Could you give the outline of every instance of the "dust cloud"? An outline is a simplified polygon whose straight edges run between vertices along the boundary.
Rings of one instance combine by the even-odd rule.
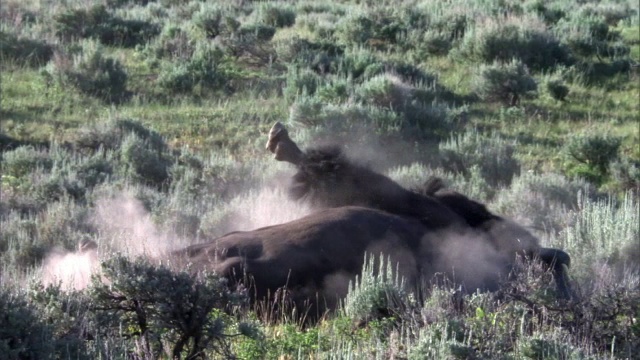
[[[289,198],[285,191],[278,188],[268,187],[264,187],[260,189],[249,191],[244,194],[233,199],[224,209],[228,214],[224,222],[220,224],[216,224],[219,229],[217,235],[223,235],[220,231],[226,232],[235,231],[246,231],[272,225],[285,223],[310,214],[312,210],[310,205],[303,202],[297,202]]]
[[[131,257],[140,256],[157,259],[170,249],[176,238],[173,234],[160,232],[153,222],[150,215],[139,200],[129,193],[123,193],[115,197],[98,199],[91,221],[92,225],[97,229],[96,241],[88,240],[80,243],[76,251],[68,252],[57,249],[48,254],[43,264],[42,274],[44,285],[60,284],[63,289],[72,289],[79,290],[85,288],[89,283],[92,274],[96,272],[99,268],[100,255],[116,252],[124,254]]]
[[[449,231],[438,233],[438,241],[432,243],[437,254],[435,264],[435,268],[445,273],[450,280],[457,284],[462,284],[466,291],[473,292],[477,289],[492,289],[497,287],[500,274],[503,274],[505,270],[504,266],[512,260],[505,254],[498,251],[486,236],[478,231],[469,230],[465,232],[448,230]]]
[[[91,217],[91,223],[97,230],[94,239],[82,242],[76,251],[52,250],[46,257],[42,267],[42,278],[45,285],[60,284],[63,289],[78,290],[87,287],[93,274],[98,270],[100,261],[114,253],[120,253],[130,257],[142,256],[153,260],[164,260],[169,252],[204,240],[184,238],[171,229],[165,229],[155,223],[151,215],[133,193],[125,192],[115,196],[102,198],[97,201]],[[210,224],[216,230],[214,236],[220,236],[227,232],[239,230],[250,230],[261,227],[287,222],[308,214],[310,210],[309,206],[291,201],[285,192],[274,186],[263,186],[262,188],[246,191],[226,204],[221,205],[221,210],[228,214],[224,219]]]
[[[66,252],[58,250],[52,251],[46,258],[43,264],[42,274],[44,286],[48,286],[56,284],[60,284],[61,288],[67,290],[80,290],[86,288],[89,284],[91,280],[91,276],[97,268],[98,264],[97,252],[94,248],[86,250],[79,249],[74,252]]]

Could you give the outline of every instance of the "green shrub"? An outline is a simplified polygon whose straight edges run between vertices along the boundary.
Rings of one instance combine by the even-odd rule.
[[[530,339],[521,339],[520,350],[523,356],[527,359],[543,360],[550,359],[561,359],[582,358],[581,354],[577,352],[574,353],[574,349],[570,346],[553,340],[541,338],[534,338]]]
[[[479,169],[483,179],[494,187],[509,185],[514,177],[520,173],[520,165],[518,161],[514,156],[515,148],[515,144],[495,135],[488,137],[484,137],[476,132],[468,132],[464,134],[439,144],[439,148],[440,166],[447,171],[461,174],[468,178],[471,176],[471,171],[475,166]]]
[[[113,18],[108,24],[104,24],[96,36],[102,44],[127,47],[134,47],[137,45],[142,45],[146,43],[151,39],[157,36],[160,32],[160,26],[141,20],[126,20],[118,18]]]
[[[283,4],[265,3],[259,6],[255,11],[257,12],[258,22],[275,28],[280,28],[293,26],[295,24],[296,14],[295,10],[291,7]]]
[[[558,79],[549,79],[545,84],[546,92],[554,99],[560,101],[564,101],[569,93],[569,88],[565,85],[563,81]]]
[[[287,75],[287,83],[283,90],[283,96],[289,101],[293,101],[299,94],[310,95],[315,94],[316,90],[319,86],[322,80],[321,77],[314,72],[307,69],[292,68]]]
[[[337,73],[347,77],[351,77],[354,79],[371,76],[381,73],[384,69],[383,63],[370,51],[364,48],[358,47],[346,49],[344,55],[339,60]]]
[[[108,180],[113,173],[113,162],[106,158],[104,153],[96,153],[96,154],[86,159],[76,166],[74,171],[77,178],[87,188],[92,188],[99,184]]]
[[[141,139],[149,144],[152,150],[159,152],[167,151],[167,145],[163,137],[157,132],[144,126],[143,124],[136,120],[128,119],[119,119],[114,122],[114,131],[119,132],[121,140],[126,135],[130,133],[134,134]]]
[[[208,6],[203,5],[200,10],[193,17],[193,24],[204,33],[206,37],[212,39],[217,37],[220,35],[228,35],[238,30],[240,23],[234,18],[234,14],[231,9],[216,5]]]
[[[89,95],[100,99],[108,103],[120,103],[126,100],[131,96],[127,89],[128,74],[124,68],[118,60],[105,56],[101,47],[95,43],[85,42],[83,46],[82,54],[78,56],[74,59],[73,67],[69,69],[55,69],[61,72],[65,79],[80,91]]]
[[[571,180],[562,175],[550,173],[542,174],[535,174],[528,171],[513,179],[510,187],[498,191],[490,207],[498,213],[508,216],[521,224],[526,225],[538,230],[543,230],[548,233],[557,234],[568,225],[572,219],[571,213],[577,210],[579,202],[578,194],[590,198],[595,197],[595,189],[586,181],[579,179]]]
[[[143,183],[158,186],[164,185],[169,179],[169,169],[171,165],[169,161],[163,153],[149,146],[149,143],[133,133],[124,138],[121,147],[121,153],[122,161],[127,168],[129,173],[134,179]]]
[[[53,329],[41,319],[40,315],[34,307],[24,296],[12,293],[11,289],[2,286],[0,289],[0,321],[0,351],[3,357],[10,359],[43,359],[52,358],[52,354],[55,354],[55,346],[52,340],[53,334]]]
[[[191,359],[212,352],[227,358],[233,356],[230,346],[230,339],[242,334],[229,332],[232,325],[222,311],[245,302],[244,294],[230,292],[225,280],[213,274],[206,274],[196,277],[186,271],[174,272],[164,266],[155,266],[142,259],[130,260],[122,256],[117,256],[101,264],[105,283],[96,278],[90,292],[96,310],[102,317],[101,332],[108,336],[130,336],[140,339],[142,343],[141,348],[130,350],[139,355],[158,357],[165,353],[172,358],[183,358]]]
[[[544,20],[545,24],[549,25],[553,25],[555,24],[566,16],[566,11],[556,4],[546,4],[544,1],[538,0],[532,2],[527,5],[528,10],[534,12]]]
[[[223,90],[227,84],[228,78],[223,66],[224,60],[222,52],[217,48],[204,45],[197,47],[193,55],[188,61],[182,62],[172,62],[164,63],[158,78],[157,83],[164,93],[171,94],[184,94],[205,93],[209,91],[216,91]]]
[[[62,13],[54,15],[54,28],[57,37],[66,41],[77,39],[82,39],[92,37],[97,35],[97,29],[100,24],[104,24],[111,20],[111,16],[104,5],[97,5],[87,9],[69,9]]]
[[[632,193],[628,193],[620,200],[610,197],[595,199],[584,196],[579,196],[576,215],[572,222],[562,231],[557,240],[557,245],[562,247],[574,257],[582,260],[574,264],[576,276],[581,276],[585,279],[595,280],[592,276],[593,266],[609,259],[617,255],[622,255],[628,250],[631,256],[636,253],[631,249],[637,248],[637,239],[640,234],[640,229],[636,226],[640,218],[639,203]],[[622,286],[622,284],[611,283],[610,286]],[[637,266],[637,258],[635,262]]]
[[[2,153],[2,173],[3,177],[8,176],[16,178],[23,178],[39,169],[45,170],[46,171],[51,169],[53,165],[53,161],[47,152],[36,150],[34,147],[25,145],[9,151]]]
[[[171,26],[164,29],[164,30],[152,45],[150,45],[151,50],[155,58],[160,59],[169,59],[173,61],[188,61],[193,55],[196,49],[196,42],[191,38],[187,32],[178,27]]]
[[[116,8],[121,7],[128,4],[134,4],[142,6],[145,6],[150,3],[156,1],[154,0],[106,0],[106,5],[110,7]]]
[[[410,85],[404,84],[401,80],[388,75],[382,74],[370,78],[365,81],[355,89],[355,97],[358,101],[379,107],[402,112],[407,103],[411,102],[413,94],[413,89]]]
[[[555,26],[555,30],[558,35],[567,45],[574,54],[584,57],[590,57],[594,55],[601,54],[606,47],[609,39],[609,26],[601,20],[596,18],[583,18],[576,16],[562,21]]]
[[[91,359],[96,357],[99,353],[106,354],[109,345],[114,347],[108,351],[115,354],[119,350],[117,344],[105,345],[109,341],[105,339],[98,339],[90,342],[85,339],[94,338],[98,331],[95,320],[95,315],[91,310],[91,301],[86,292],[68,289],[64,290],[58,285],[44,286],[40,283],[36,283],[29,287],[27,297],[37,311],[41,321],[51,325],[52,331],[51,338],[47,339],[53,346],[55,350],[50,358],[60,358]]]
[[[524,25],[516,26],[517,25],[490,26],[486,30],[482,29],[467,33],[460,46],[459,52],[465,57],[489,63],[494,62],[508,62],[516,59],[533,70],[547,70],[559,65],[569,65],[573,62],[568,51],[552,34],[538,30],[525,28]]]
[[[271,40],[275,34],[276,30],[275,27],[267,25],[261,24],[249,24],[238,28],[237,32],[237,36],[252,41],[257,41],[266,42]]]
[[[4,31],[0,31],[0,62],[6,64],[8,63],[25,64],[32,67],[37,67],[46,64],[53,56],[53,47],[45,42],[31,39],[19,38],[15,35]]]
[[[385,11],[381,10],[379,11],[371,11],[367,13],[359,13],[355,12],[347,15],[337,26],[336,32],[336,36],[343,45],[352,46],[366,45],[375,48],[384,48],[390,46],[397,45],[399,36],[405,30],[405,24],[397,17]]]
[[[401,118],[394,112],[376,107],[357,104],[326,104],[316,97],[303,96],[299,96],[290,111],[289,120],[294,123],[302,124],[310,128],[321,129],[323,133],[344,134],[357,129],[361,130],[365,128],[379,134],[393,134],[399,132],[401,125]]]
[[[408,295],[404,289],[404,283],[394,272],[394,264],[391,264],[391,259],[385,259],[382,254],[378,259],[373,255],[369,255],[365,260],[363,267],[362,276],[350,284],[348,295],[345,299],[343,308],[344,314],[355,322],[367,322],[373,320],[378,320],[385,317],[400,317],[404,309],[408,304]]]
[[[419,48],[420,51],[426,55],[441,56],[447,55],[451,49],[453,45],[449,35],[441,32],[431,31],[427,31],[423,36],[423,38]]]
[[[88,9],[71,9],[59,14],[55,15],[54,19],[55,23],[54,25],[56,34],[60,39],[67,41],[75,39],[85,39],[90,38],[98,40],[103,44],[130,47],[142,44],[159,34],[160,30],[158,26],[141,20],[126,20],[113,16],[104,5],[96,5]]]
[[[609,170],[615,186],[618,190],[626,191],[629,190],[635,191],[636,194],[640,194],[640,161],[631,159],[627,157],[622,157],[621,159],[614,161],[610,164]]]
[[[535,81],[529,74],[527,67],[520,61],[514,60],[509,63],[505,64],[494,63],[493,65],[485,65],[480,67],[479,74],[475,80],[475,89],[482,99],[493,101],[499,101],[508,106],[517,106],[522,98],[529,95],[537,90],[537,85]]]
[[[309,68],[320,73],[335,73],[339,59],[343,55],[344,51],[342,48],[331,42],[326,40],[321,40],[316,42],[312,42],[307,39],[296,37],[279,42],[276,47],[278,59],[302,67]]]
[[[620,138],[603,135],[597,135],[579,134],[571,137],[566,144],[564,149],[569,158],[569,162],[566,167],[569,174],[572,175],[583,177],[600,185],[607,179],[609,166],[614,160],[618,158],[618,153],[621,143]]]
[[[272,63],[275,59],[275,52],[271,43],[271,40],[275,34],[276,28],[262,24],[248,24],[240,26],[238,23],[236,29],[233,33],[218,38],[218,43],[221,47],[224,53],[234,58],[236,62],[247,63],[254,66],[264,66]]]
[[[348,100],[352,91],[352,85],[348,79],[338,78],[331,81],[322,85],[318,88],[316,92],[316,96],[321,100],[325,102],[334,103],[342,103]]]

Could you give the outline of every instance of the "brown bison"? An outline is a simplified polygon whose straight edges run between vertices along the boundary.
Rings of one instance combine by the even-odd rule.
[[[418,219],[430,230],[441,228],[456,229],[468,232],[469,228],[480,231],[489,237],[482,237],[483,241],[488,241],[511,263],[518,254],[523,254],[529,257],[538,257],[545,263],[553,268],[561,295],[567,297],[570,291],[563,277],[563,265],[570,266],[570,256],[561,250],[540,247],[538,239],[521,226],[490,212],[484,205],[457,192],[445,189],[443,182],[436,178],[429,179],[422,188],[416,191],[407,190],[389,178],[360,165],[355,164],[345,157],[338,147],[312,148],[303,153],[290,138],[286,129],[281,123],[277,122],[270,131],[266,148],[275,155],[276,160],[289,162],[296,166],[298,171],[293,177],[289,192],[293,198],[306,200],[319,207],[333,207],[356,205],[379,209],[391,213]]]
[[[290,162],[298,168],[290,190],[293,197],[309,201],[323,209],[291,222],[250,231],[230,233],[207,243],[191,246],[176,253],[200,269],[212,269],[235,282],[249,279],[257,297],[263,297],[286,286],[298,304],[310,301],[321,308],[333,308],[347,293],[348,285],[362,270],[365,254],[385,256],[409,286],[415,286],[440,274],[469,291],[480,289],[495,290],[501,278],[508,274],[519,255],[540,259],[553,270],[560,296],[569,297],[570,290],[564,279],[562,266],[569,265],[569,256],[561,250],[542,248],[535,237],[519,225],[493,214],[483,205],[456,192],[446,190],[438,179],[429,180],[419,192],[405,189],[387,177],[351,162],[336,148],[315,149],[302,152],[290,138],[282,124],[276,123],[271,131],[267,148],[275,154],[277,160]]]

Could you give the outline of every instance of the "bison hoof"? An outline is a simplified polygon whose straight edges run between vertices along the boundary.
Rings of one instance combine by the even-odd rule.
[[[300,161],[302,156],[302,152],[294,142],[290,138],[286,129],[282,123],[276,122],[272,127],[269,133],[269,138],[265,148],[274,154],[277,161],[286,161],[297,165]]]

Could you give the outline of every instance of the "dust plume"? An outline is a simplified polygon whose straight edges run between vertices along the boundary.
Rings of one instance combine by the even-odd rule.
[[[107,196],[97,200],[90,223],[98,230],[94,241],[84,241],[76,251],[53,250],[47,255],[42,268],[43,283],[47,285],[60,284],[63,289],[83,289],[88,285],[92,274],[98,269],[100,260],[116,251],[131,257],[142,256],[153,259],[163,259],[168,252],[202,240],[183,238],[170,229],[161,228],[154,223],[151,215],[132,193],[125,192],[114,196]],[[246,230],[287,222],[307,214],[311,211],[307,205],[294,202],[278,187],[265,186],[259,189],[250,190],[222,205],[218,211],[224,213],[223,219],[217,219],[210,224],[212,238],[231,231]]]
[[[157,228],[150,215],[141,202],[131,194],[124,193],[112,198],[105,198],[98,200],[94,211],[93,222],[99,231],[101,240],[100,250],[117,251],[130,256],[145,256],[153,258],[158,258],[177,245],[181,243],[181,239],[170,231],[162,231]]]
[[[117,252],[130,256],[144,256],[157,259],[179,242],[179,238],[169,232],[165,233],[159,231],[153,222],[150,215],[144,208],[141,202],[130,193],[123,193],[113,197],[106,197],[98,200],[91,220],[97,231],[96,241],[86,240],[80,243],[76,251],[54,250],[47,255],[43,264],[42,273],[44,285],[60,284],[63,289],[72,289],[79,290],[84,288],[89,284],[92,274],[96,272],[99,266],[100,258],[110,253]]]
[[[60,250],[55,250],[49,253],[43,264],[42,272],[43,284],[46,286],[60,284],[62,289],[71,290],[80,290],[86,288],[89,284],[91,280],[91,276],[98,266],[97,247],[94,241],[83,241],[75,252],[67,252]]]
[[[472,292],[479,288],[484,290],[497,288],[500,274],[504,272],[506,264],[510,262],[509,258],[495,248],[485,235],[478,231],[469,230],[464,233],[448,230],[445,234],[439,233],[440,241],[432,243],[437,247],[436,267],[448,274],[455,283],[462,284],[466,290]]]
[[[310,205],[292,200],[283,189],[285,185],[265,186],[258,189],[250,190],[232,200],[227,204],[219,208],[209,221],[207,232],[210,236],[220,236],[232,231],[246,231],[272,225],[285,223],[307,215],[312,211]]]

